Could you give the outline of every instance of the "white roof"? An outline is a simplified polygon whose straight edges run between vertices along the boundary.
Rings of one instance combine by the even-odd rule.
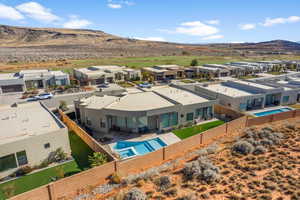
[[[166,72],[169,70],[163,69],[159,69],[151,67],[147,67],[145,68],[144,69],[144,70],[151,71],[151,72],[160,73]]]
[[[100,109],[104,108],[109,105],[116,101],[119,98],[115,96],[108,96],[104,95],[106,96],[93,96],[83,99],[79,100],[82,102],[81,105],[85,105],[88,107],[86,108],[95,109]]]
[[[207,102],[210,100],[201,97],[193,93],[180,89],[179,89],[172,87],[166,86],[168,87],[164,87],[154,90],[154,91],[161,95],[173,100],[183,105],[187,105],[201,103]]]
[[[243,90],[241,90],[234,88],[222,85],[223,84],[212,84],[202,88],[204,88],[207,89],[213,92],[219,93],[227,96],[234,97],[240,97],[254,95],[251,93],[247,92]]]
[[[247,85],[258,88],[265,89],[276,89],[276,88],[269,86],[265,85],[252,82],[237,80],[234,81],[234,82],[245,85]]]
[[[20,78],[18,77],[20,76],[15,76],[15,73],[2,73],[4,74],[0,74],[0,80],[16,79]]]
[[[105,108],[111,109],[127,111],[143,111],[152,110],[169,107],[174,106],[174,104],[163,98],[153,92],[144,92],[140,93],[132,93],[120,98],[115,102]]]
[[[31,103],[18,104],[17,107],[12,107],[7,105],[0,107],[0,125],[1,129],[0,134],[0,144],[8,143],[14,141],[36,136],[48,133],[54,131],[61,129],[59,125],[55,119],[45,108],[41,106],[39,102],[33,102]]]

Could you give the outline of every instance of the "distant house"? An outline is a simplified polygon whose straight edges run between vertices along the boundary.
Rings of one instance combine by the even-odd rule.
[[[139,90],[127,93],[121,96],[93,96],[75,101],[75,107],[77,119],[85,126],[97,133],[104,134],[114,131],[141,133],[149,131],[159,131],[168,130],[181,125],[212,119],[214,116],[213,105],[217,102],[214,100],[209,100],[191,92],[173,87],[164,86],[158,88],[154,87],[145,91]]]
[[[136,79],[141,77],[141,73],[140,70],[136,70],[128,68],[124,66],[93,66],[91,67],[74,69],[74,75],[77,80],[79,80],[81,85],[95,85],[107,83],[112,83],[114,82],[127,80]]]
[[[142,71],[150,74],[154,79],[156,81],[171,80],[179,78],[184,78],[185,76],[184,69],[185,68],[177,65],[155,65],[157,66],[150,67],[146,67],[142,69]]]
[[[195,86],[195,91],[210,98],[219,99],[219,103],[226,106],[230,107],[236,110],[243,111],[247,111],[265,108],[265,107],[269,107],[283,105],[293,104],[297,102],[297,96],[300,89],[288,89],[290,88],[272,86],[267,84],[258,83],[247,81],[228,81],[223,83],[213,84],[200,84]]]
[[[51,153],[60,148],[69,155],[71,153],[68,135],[68,130],[62,122],[50,111],[43,105],[38,102],[32,102],[34,103],[19,104],[12,106],[0,106],[0,125],[1,129],[0,134],[0,178],[7,176],[14,172],[19,168],[25,166],[35,166],[41,164]]]
[[[23,92],[29,89],[35,88],[39,89],[43,89],[56,85],[69,85],[70,83],[69,75],[61,71],[39,70],[23,70],[17,73],[12,73],[0,74],[0,93]]]

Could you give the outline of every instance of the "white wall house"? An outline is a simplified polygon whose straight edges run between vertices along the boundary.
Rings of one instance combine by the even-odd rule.
[[[129,80],[139,78],[141,77],[141,73],[140,70],[136,70],[128,68],[124,66],[93,66],[91,67],[74,69],[74,75],[77,80],[79,80],[81,85],[95,85],[102,84],[107,82],[110,83],[120,81]]]
[[[218,99],[220,104],[230,107],[236,110],[243,111],[247,111],[265,108],[274,106],[283,105],[293,104],[297,102],[297,96],[298,92],[293,91],[293,90],[281,87],[276,87],[264,84],[247,81],[228,81],[223,83],[213,84],[200,84],[195,86],[195,91],[199,93],[208,97]]]
[[[51,86],[58,85],[58,86],[63,85],[69,85],[70,83],[69,75],[61,71],[39,70],[23,70],[17,73],[12,73],[0,74],[0,93],[23,92],[29,89],[35,88],[42,89],[47,88]]]
[[[167,130],[180,125],[211,119],[214,115],[213,106],[217,101],[207,99],[188,91],[173,87],[165,86],[145,91],[139,91],[127,93],[120,97],[116,96],[94,96],[76,101],[75,100],[76,115],[79,121],[85,126],[100,134],[105,134],[111,131],[136,132],[158,131]]]
[[[26,166],[35,166],[40,164],[53,152],[60,147],[66,153],[70,155],[71,153],[68,135],[68,131],[64,124],[50,111],[43,105],[38,102],[32,102],[34,103],[19,104],[12,106],[7,105],[3,106],[0,106],[0,128],[1,126],[0,135],[0,179],[11,174],[21,167]]]

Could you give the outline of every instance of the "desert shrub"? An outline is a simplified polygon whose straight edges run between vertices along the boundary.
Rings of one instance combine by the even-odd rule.
[[[211,169],[207,169],[205,170],[204,170],[201,176],[201,179],[207,183],[209,184],[214,182],[219,178],[219,174],[215,171]]]
[[[186,180],[191,180],[195,178],[206,183],[210,184],[214,182],[218,179],[219,179],[219,173],[220,171],[218,167],[214,165],[205,157],[201,157],[196,161],[194,161],[186,164],[182,171],[183,175]]]
[[[246,141],[254,146],[256,146],[260,145],[260,142],[257,140],[253,138],[248,138],[244,141]]]
[[[146,200],[147,198],[146,194],[144,192],[137,188],[133,188],[127,192],[124,197],[124,200]]]
[[[211,145],[206,148],[207,154],[212,154],[216,152],[218,148],[218,145],[217,144],[213,144]]]
[[[183,196],[175,199],[178,200],[196,200],[197,199],[195,195],[194,194],[190,194],[185,196]]]
[[[178,192],[176,188],[172,188],[164,192],[164,195],[169,196],[167,197],[172,196],[174,196],[172,197],[177,196],[177,192]]]
[[[116,184],[120,184],[122,180],[121,176],[117,173],[113,173],[110,177],[110,179],[111,183]]]
[[[185,179],[187,180],[191,180],[196,177],[197,177],[201,174],[201,170],[198,162],[194,161],[195,162],[192,162],[185,164],[185,166],[182,171],[183,174]]]
[[[260,145],[254,148],[256,149],[253,151],[254,156],[255,155],[263,154],[267,152],[267,150],[264,146]]]
[[[292,130],[296,130],[296,125],[294,124],[288,123],[284,125],[286,126],[285,127]]]
[[[172,184],[171,180],[169,176],[163,176],[159,178],[155,181],[155,183],[159,189],[160,191],[164,191],[168,189],[172,186]]]
[[[232,149],[233,152],[236,153],[244,155],[246,155],[253,152],[254,150],[254,148],[252,144],[246,141],[242,141],[244,140],[240,141],[237,141],[237,142],[233,144]]]

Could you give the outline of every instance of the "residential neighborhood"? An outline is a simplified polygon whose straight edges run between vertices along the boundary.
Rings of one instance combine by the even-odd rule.
[[[299,2],[294,0],[278,1],[200,1],[196,0],[172,1],[105,0],[99,1],[49,1],[23,0],[9,1],[0,1],[0,200],[300,200],[300,28]]]

